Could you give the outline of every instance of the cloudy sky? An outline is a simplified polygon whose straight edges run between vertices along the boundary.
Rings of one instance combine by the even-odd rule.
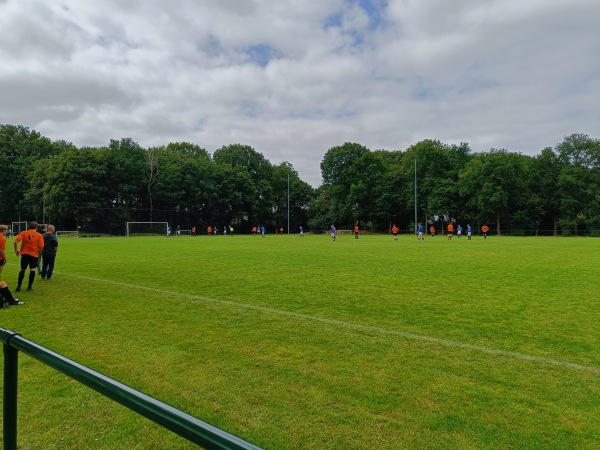
[[[27,126],[52,139],[65,139],[79,146],[107,145],[110,139],[131,138],[146,148],[178,141],[193,142],[212,152],[224,145],[239,143],[252,146],[274,164],[288,160],[304,180],[317,187],[321,181],[319,164],[328,148],[355,141],[372,149],[403,150],[422,139],[438,139],[447,144],[468,142],[475,153],[496,148],[533,155],[562,141],[565,135],[580,132],[600,139],[600,0],[270,0],[107,0],[99,1],[69,0],[0,0],[0,123]]]

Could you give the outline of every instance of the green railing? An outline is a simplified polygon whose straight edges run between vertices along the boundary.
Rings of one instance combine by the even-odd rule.
[[[207,449],[260,449],[254,445],[149,396],[24,338],[16,332],[0,328],[0,338],[3,342],[4,354],[4,394],[3,417],[3,438],[5,450],[17,449],[17,393],[18,371],[18,351],[22,352],[61,372],[75,380],[85,385],[194,443]]]

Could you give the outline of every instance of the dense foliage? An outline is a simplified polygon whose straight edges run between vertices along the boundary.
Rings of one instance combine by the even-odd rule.
[[[182,142],[144,149],[131,139],[111,140],[107,147],[78,147],[64,141],[53,141],[22,126],[0,125],[0,222],[35,220],[55,223],[61,229],[74,229],[123,234],[126,221],[165,221],[182,228],[232,225],[242,231],[258,224],[273,228],[288,227],[294,232],[301,225],[313,229],[324,229],[333,222],[340,228],[351,228],[355,224],[374,230],[388,230],[393,222],[406,231],[413,231],[415,219],[440,227],[449,220],[478,227],[485,222],[496,230],[560,230],[564,234],[600,229],[600,141],[583,134],[571,134],[553,148],[545,148],[535,157],[495,149],[482,153],[472,153],[468,144],[447,145],[436,140],[423,140],[402,151],[372,151],[358,143],[346,143],[327,150],[321,163],[322,185],[315,189],[301,179],[289,162],[273,165],[251,146],[237,144],[225,146],[212,153],[194,144]]]

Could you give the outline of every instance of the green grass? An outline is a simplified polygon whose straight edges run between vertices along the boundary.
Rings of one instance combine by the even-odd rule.
[[[600,296],[599,292],[600,240],[592,238],[454,238],[450,243],[442,235],[422,242],[403,235],[398,243],[388,236],[343,236],[333,243],[326,235],[243,237],[108,238],[61,239],[54,282],[35,282],[36,291],[19,293],[26,306],[0,310],[0,325],[264,448],[407,449],[551,448],[598,449],[600,445]],[[19,393],[19,444],[23,449],[86,448],[193,448],[192,444],[35,361],[21,354]],[[2,277],[14,288],[17,276],[17,258],[11,257]]]

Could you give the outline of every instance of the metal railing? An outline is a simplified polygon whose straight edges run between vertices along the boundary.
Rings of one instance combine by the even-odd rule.
[[[18,352],[20,351],[59,371],[96,391],[194,443],[207,449],[258,449],[260,448],[145,394],[24,338],[19,334],[0,327],[0,339],[3,343],[4,353],[4,393],[3,416],[3,438],[5,450],[17,449],[17,393],[18,371]]]

